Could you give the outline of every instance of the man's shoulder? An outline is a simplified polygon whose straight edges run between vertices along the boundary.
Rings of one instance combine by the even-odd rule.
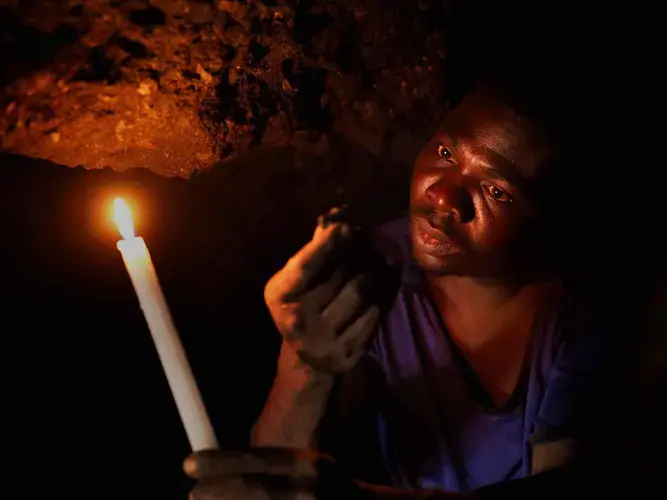
[[[609,370],[627,350],[627,342],[628,333],[624,322],[620,320],[620,314],[613,310],[602,306],[597,298],[591,295],[590,290],[583,288],[576,282],[569,282],[564,288],[564,294],[561,300],[557,302],[552,314],[548,316],[542,335],[543,340],[539,342],[542,354],[539,359],[545,360],[543,369],[550,372],[555,366],[559,385],[569,378],[573,382]]]

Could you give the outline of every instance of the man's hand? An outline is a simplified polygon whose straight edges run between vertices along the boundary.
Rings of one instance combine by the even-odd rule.
[[[207,450],[192,454],[184,462],[184,471],[198,482],[190,494],[190,500],[480,500],[484,499],[474,494],[451,493],[440,490],[397,490],[389,487],[372,485],[354,480],[331,458],[313,451],[282,448],[252,448],[245,450]]]
[[[190,494],[190,500],[363,500],[374,498],[354,481],[344,475],[341,470],[332,459],[307,450],[294,450],[278,448],[253,448],[246,450],[210,450],[194,453],[184,461],[184,471],[198,483]]]
[[[377,295],[378,259],[368,259],[371,254],[368,248],[360,246],[351,228],[346,224],[338,222],[325,227],[319,225],[311,241],[289,260],[285,267],[270,279],[265,288],[265,300],[276,325],[284,340],[308,366],[322,373],[342,373],[348,371],[364,353],[367,340],[378,324],[381,309]]]

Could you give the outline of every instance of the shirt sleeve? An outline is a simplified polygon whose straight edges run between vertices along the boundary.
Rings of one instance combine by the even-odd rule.
[[[583,438],[608,439],[609,432],[613,432],[613,423],[618,421],[623,399],[623,379],[627,365],[621,358],[623,345],[618,326],[607,320],[595,319],[597,315],[587,314],[573,317],[563,326],[561,338],[553,364],[550,369],[544,398],[535,419],[531,443],[536,444],[575,441],[581,442]]]
[[[388,476],[383,466],[383,460],[378,431],[378,414],[382,403],[385,385],[382,371],[373,357],[365,356],[353,369],[338,380],[331,397],[327,411],[318,431],[318,446],[321,451],[333,457],[352,477],[369,483],[381,485],[388,484]]]

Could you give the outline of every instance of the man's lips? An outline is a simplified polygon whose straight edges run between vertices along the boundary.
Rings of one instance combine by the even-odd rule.
[[[421,244],[426,248],[429,253],[436,254],[447,254],[461,251],[460,246],[455,243],[447,234],[433,226],[428,219],[418,216],[413,219],[414,230]]]

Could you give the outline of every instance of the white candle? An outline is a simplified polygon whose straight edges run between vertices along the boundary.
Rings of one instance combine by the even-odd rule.
[[[122,199],[117,198],[114,205],[114,212],[116,223],[123,239],[118,241],[117,245],[127,269],[146,320],[193,451],[218,448],[218,444],[189,363],[175,327],[161,288],[147,247],[143,239],[134,235],[134,226],[129,208]]]

